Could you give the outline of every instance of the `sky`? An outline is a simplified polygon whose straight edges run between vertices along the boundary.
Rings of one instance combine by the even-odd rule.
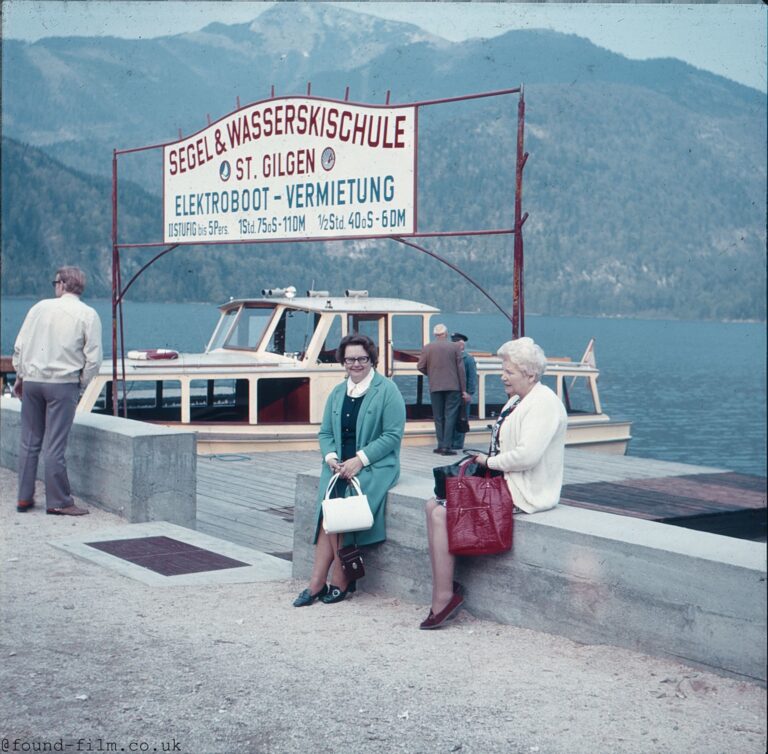
[[[545,28],[586,37],[596,44],[636,60],[670,56],[766,92],[766,45],[768,9],[764,3],[729,4],[541,3],[469,2],[347,2],[329,4],[386,18],[412,23],[454,42],[470,37],[492,37],[513,29]],[[117,0],[2,0],[3,37],[31,41],[50,36],[103,35],[137,38],[149,38],[197,30],[214,21],[230,24],[249,22],[275,3],[230,0],[225,2],[159,0],[126,2]]]

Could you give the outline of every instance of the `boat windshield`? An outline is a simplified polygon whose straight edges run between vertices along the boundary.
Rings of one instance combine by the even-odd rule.
[[[234,321],[239,309],[229,309],[221,316],[211,339],[206,350],[208,352],[222,348],[226,337]]]
[[[242,307],[238,309],[230,309],[223,314],[218,324],[207,350],[212,351],[216,349],[239,349],[256,350],[261,340],[266,327],[270,320],[274,311],[274,307],[262,308],[254,308]]]
[[[274,312],[274,308],[251,308],[245,307],[241,311],[239,316],[224,344],[224,348],[256,350],[260,343],[264,332]]]
[[[563,399],[569,414],[592,414],[597,413],[595,401],[595,394],[593,390],[593,385],[588,377],[585,376],[581,377],[577,376],[569,377],[567,376],[563,378]]]
[[[316,326],[316,320],[314,315],[306,311],[294,310],[286,308],[283,312],[275,327],[266,349],[269,352],[289,356],[303,358],[308,344]]]

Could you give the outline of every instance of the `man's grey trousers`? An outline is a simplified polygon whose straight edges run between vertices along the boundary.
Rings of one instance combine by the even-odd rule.
[[[48,509],[67,507],[74,504],[66,467],[65,452],[79,397],[79,383],[52,383],[30,382],[24,380],[23,385],[21,420],[21,432],[18,465],[18,501],[33,501],[39,457],[42,449],[45,471],[46,505]]]

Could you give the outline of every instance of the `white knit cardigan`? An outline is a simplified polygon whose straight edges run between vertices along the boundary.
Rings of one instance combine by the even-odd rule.
[[[503,471],[515,505],[528,513],[540,512],[555,507],[559,501],[564,472],[564,449],[567,421],[567,415],[562,402],[552,390],[538,382],[502,424],[499,437],[500,453],[487,459],[489,468]],[[504,408],[512,404],[512,398]]]

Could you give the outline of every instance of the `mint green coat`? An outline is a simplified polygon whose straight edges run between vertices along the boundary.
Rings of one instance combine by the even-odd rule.
[[[397,386],[389,379],[376,372],[371,384],[362,401],[356,423],[356,450],[364,452],[370,463],[361,470],[357,478],[363,492],[367,496],[374,518],[373,526],[369,530],[346,534],[344,538],[344,544],[370,545],[385,540],[385,501],[388,490],[398,481],[400,470],[399,456],[406,415],[404,400]],[[333,389],[326,404],[319,434],[320,449],[323,459],[332,451],[342,458],[341,421],[342,406],[346,392],[346,380]],[[320,527],[322,510],[321,504],[328,484],[332,475],[327,463],[323,462],[316,508],[317,522],[314,541],[316,542]]]

